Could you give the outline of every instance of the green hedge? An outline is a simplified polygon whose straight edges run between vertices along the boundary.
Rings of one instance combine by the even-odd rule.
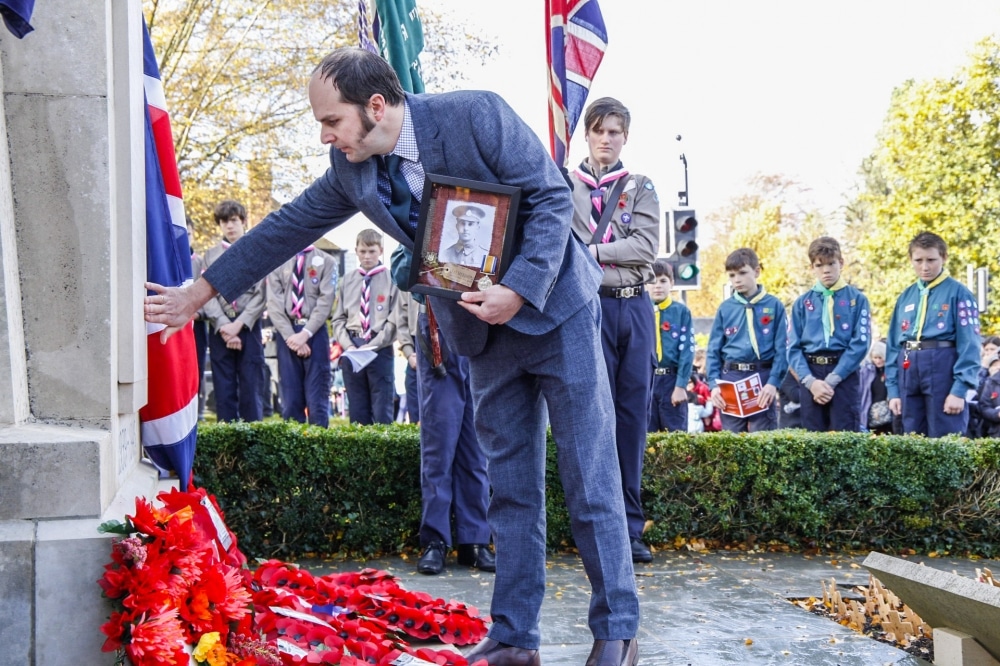
[[[807,433],[800,431],[776,431],[751,435],[712,433],[693,436],[681,433],[651,435],[646,453],[643,486],[644,509],[652,524],[645,537],[653,545],[673,544],[677,538],[700,538],[719,543],[778,542],[795,548],[876,549],[892,552],[905,549],[1000,556],[1000,440],[928,439],[916,437],[877,437],[855,433]],[[200,426],[194,480],[216,495],[244,551],[251,556],[291,559],[305,554],[371,556],[418,547],[420,511],[419,438],[416,426],[348,426],[323,429],[276,421],[262,423]],[[548,496],[548,541],[551,549],[573,546],[557,471],[555,449],[550,438],[547,470]]]

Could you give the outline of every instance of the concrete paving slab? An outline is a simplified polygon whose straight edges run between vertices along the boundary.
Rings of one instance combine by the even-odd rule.
[[[859,566],[864,556],[807,556],[799,554],[659,551],[650,564],[636,566],[642,620],[639,633],[640,663],[646,666],[711,666],[717,664],[841,666],[916,666],[928,663],[893,647],[858,634],[830,620],[807,612],[786,601],[786,593],[795,598],[822,595],[821,581],[836,577],[837,583],[867,584],[869,574]],[[545,666],[580,666],[591,649],[592,638],[586,622],[591,590],[578,556],[560,553],[549,558],[547,565],[547,584],[542,613],[542,659]],[[368,566],[390,571],[406,589],[421,590],[445,599],[457,599],[488,614],[494,576],[457,566],[451,556],[441,576],[418,575],[415,558],[395,557],[368,561],[300,562],[316,574],[355,570]],[[969,571],[970,562],[955,559],[950,565]]]

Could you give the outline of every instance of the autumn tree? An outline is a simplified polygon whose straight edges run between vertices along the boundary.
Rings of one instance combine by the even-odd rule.
[[[276,206],[275,197],[287,198],[302,189],[323,168],[321,158],[325,154],[309,111],[305,90],[313,68],[325,54],[338,47],[357,45],[357,1],[345,0],[144,0],[144,11],[164,82],[187,211],[196,222],[196,247],[205,248],[217,234],[211,213],[215,201],[228,197],[243,200],[252,222],[260,219]],[[450,89],[462,84],[460,64],[488,58],[496,48],[481,38],[469,39],[463,24],[422,10],[425,38],[424,80],[428,91]]]
[[[733,198],[726,206],[710,215],[706,220],[714,235],[714,241],[700,252],[701,290],[688,292],[688,304],[695,316],[712,317],[723,297],[728,278],[724,266],[727,255],[741,247],[749,247],[757,253],[763,266],[760,281],[766,289],[788,305],[815,282],[810,270],[807,252],[808,245],[815,237],[832,233],[829,222],[822,216],[811,202],[808,190],[799,183],[780,175],[757,175],[748,182],[748,191]]]
[[[863,190],[852,208],[852,231],[859,239],[859,253],[873,276],[868,294],[877,320],[885,327],[898,294],[915,279],[906,254],[909,242],[919,231],[930,230],[942,236],[949,245],[948,271],[964,283],[967,264],[988,267],[995,285],[1000,263],[995,240],[1000,229],[1000,109],[1000,42],[992,36],[977,43],[966,63],[950,76],[923,81],[908,81],[895,90],[874,151],[862,164]],[[1000,303],[991,302],[984,316],[984,333],[1000,313]]]

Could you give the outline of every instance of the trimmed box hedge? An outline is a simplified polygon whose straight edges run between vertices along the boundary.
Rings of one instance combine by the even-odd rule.
[[[643,503],[650,524],[645,540],[660,546],[696,538],[721,544],[778,542],[793,548],[938,552],[995,557],[1000,554],[1000,440],[875,436],[859,433],[813,433],[785,430],[747,435],[724,433],[650,435],[645,460]],[[215,494],[248,556],[293,559],[307,554],[369,557],[418,548],[420,515],[419,428],[409,425],[319,428],[278,421],[200,426],[195,467],[195,482]],[[555,448],[550,436],[547,469],[547,520],[549,548],[560,549],[573,547],[562,490],[558,480]]]

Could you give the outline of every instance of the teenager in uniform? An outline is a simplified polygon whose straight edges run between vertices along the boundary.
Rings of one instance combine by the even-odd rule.
[[[382,235],[374,229],[364,229],[357,235],[356,252],[359,263],[358,269],[345,275],[338,290],[337,302],[332,321],[333,337],[340,343],[344,351],[360,348],[376,351],[378,355],[373,361],[356,373],[350,360],[340,360],[349,406],[350,422],[359,424],[392,423],[395,392],[394,382],[393,343],[396,333],[393,312],[399,292],[393,283],[387,267],[381,261],[383,249]]]
[[[788,340],[788,362],[801,384],[799,401],[802,428],[816,432],[861,430],[861,391],[859,369],[868,352],[870,342],[870,307],[867,297],[856,288],[846,283],[840,276],[844,263],[839,243],[832,237],[819,237],[809,245],[808,254],[817,281],[811,290],[800,296],[792,307]]]
[[[618,459],[621,471],[632,558],[634,562],[651,562],[650,549],[642,541],[645,518],[642,510],[640,492],[655,355],[655,341],[651,303],[645,292],[645,284],[653,279],[652,265],[659,242],[659,202],[652,182],[644,176],[627,172],[619,158],[628,137],[630,118],[629,110],[616,99],[605,97],[591,103],[584,116],[585,132],[589,155],[570,175],[573,188],[574,211],[572,229],[603,269],[603,277],[599,291],[602,311],[601,338],[615,410]]]
[[[219,421],[260,421],[263,416],[263,403],[260,386],[264,376],[264,355],[260,319],[266,304],[264,280],[256,282],[232,302],[219,295],[206,302],[203,309],[204,315],[211,323],[212,330],[209,336],[209,348],[217,417]],[[214,217],[224,238],[218,244],[207,250],[204,256],[204,266],[207,271],[246,231],[246,209],[241,203],[231,200],[219,202],[214,211]]]
[[[909,256],[918,280],[900,294],[895,306],[888,331],[886,365],[886,383],[890,410],[902,418],[903,432],[935,437],[966,432],[969,414],[966,399],[968,392],[976,390],[980,359],[980,329],[979,314],[975,299],[966,287],[949,276],[944,267],[947,256],[947,245],[941,237],[931,232],[921,232],[909,244]]]
[[[335,298],[337,277],[335,260],[328,254],[310,245],[299,252],[267,277],[268,313],[276,335],[275,341],[281,397],[282,417],[326,427],[329,423],[331,379],[327,322],[331,315]]]
[[[685,304],[671,299],[670,292],[673,287],[673,270],[669,262],[664,259],[657,259],[652,266],[655,277],[650,284],[650,292],[654,305],[657,365],[655,369],[648,432],[689,430],[688,397],[687,387],[693,369],[694,353],[693,326],[691,312]]]
[[[716,313],[706,353],[708,382],[712,389],[712,402],[721,410],[726,406],[717,381],[738,381],[758,373],[763,387],[757,403],[765,409],[745,418],[725,413],[721,415],[723,428],[728,431],[737,432],[772,430],[777,428],[776,395],[787,369],[786,331],[786,315],[784,306],[775,296],[768,294],[763,286],[758,284],[761,268],[757,254],[751,248],[739,248],[726,258],[725,266],[733,292],[732,296],[721,303]]]

